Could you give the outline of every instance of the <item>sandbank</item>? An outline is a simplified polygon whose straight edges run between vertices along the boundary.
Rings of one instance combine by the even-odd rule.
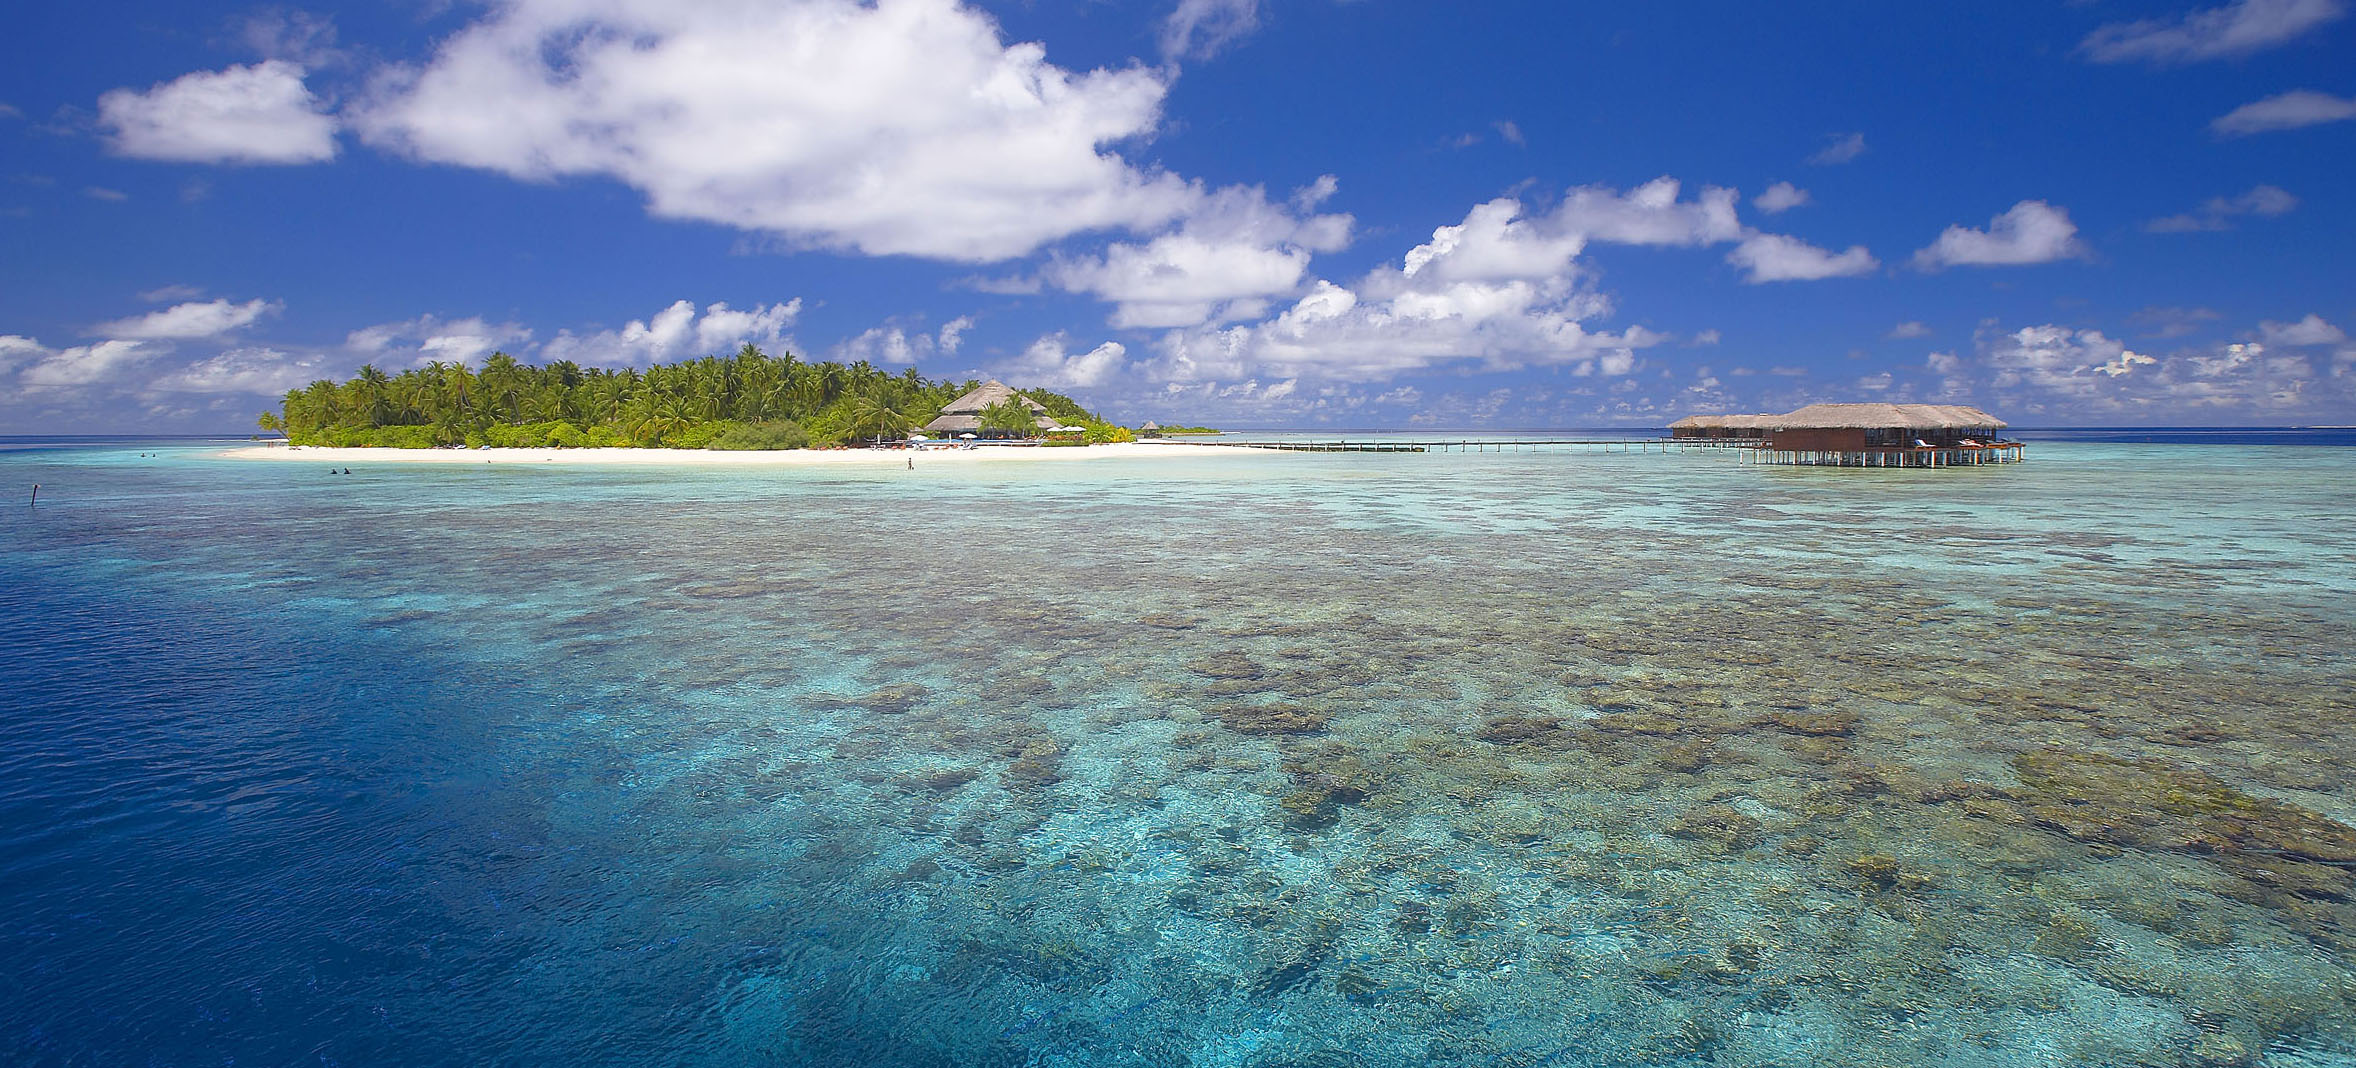
[[[216,454],[222,458],[342,464],[356,463],[638,465],[743,465],[768,466],[845,465],[904,468],[912,459],[919,466],[944,464],[1062,462],[1142,458],[1201,457],[1271,450],[1166,442],[1141,442],[1068,447],[980,446],[972,448],[882,449],[822,449],[747,451],[641,448],[515,448],[453,449],[343,448],[273,444],[237,447]]]

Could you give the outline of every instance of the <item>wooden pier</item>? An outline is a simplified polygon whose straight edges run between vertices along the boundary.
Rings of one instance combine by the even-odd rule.
[[[1212,447],[1231,447],[1303,452],[1402,453],[1452,452],[1513,452],[1561,449],[1607,452],[1664,453],[1689,449],[1751,448],[1757,442],[1744,442],[1655,438],[1637,439],[1468,439],[1287,441],[1192,441],[1184,444]]]
[[[1785,466],[1829,466],[1903,468],[1938,468],[1965,467],[2022,462],[2026,446],[2022,442],[2012,441],[1963,446],[1951,445],[1849,449],[1780,449],[1761,443],[1748,451],[1751,463]]]

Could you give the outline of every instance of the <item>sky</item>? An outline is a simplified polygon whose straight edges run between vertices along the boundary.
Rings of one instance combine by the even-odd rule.
[[[1994,4],[1408,3],[1397,0],[501,0],[410,0],[285,6],[89,0],[8,7],[0,31],[0,433],[243,432],[288,389],[372,364],[388,371],[507,352],[527,362],[637,367],[759,345],[765,350],[1063,390],[1112,419],[1259,428],[1656,427],[1688,413],[1779,411],[1818,401],[1974,403],[2018,425],[2356,425],[2356,0],[2007,0]]]

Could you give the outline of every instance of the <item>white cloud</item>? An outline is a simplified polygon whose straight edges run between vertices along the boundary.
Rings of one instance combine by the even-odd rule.
[[[2299,199],[2276,186],[2261,184],[2234,198],[2217,197],[2205,202],[2198,214],[2188,213],[2156,219],[2144,224],[2147,232],[2162,233],[2230,230],[2232,217],[2246,215],[2272,217],[2288,213],[2298,207]]]
[[[110,147],[116,154],[145,159],[214,163],[292,164],[324,161],[336,156],[335,120],[322,112],[320,103],[304,84],[305,68],[282,60],[270,60],[249,66],[233,66],[217,72],[195,72],[143,92],[116,88],[99,97],[99,124],[107,129]]]
[[[494,351],[520,346],[529,341],[533,331],[516,323],[491,323],[479,317],[445,319],[429,314],[405,321],[378,324],[350,332],[345,339],[345,349],[372,362],[390,362],[395,369],[435,362],[473,364]]]
[[[0,335],[0,373],[11,371],[20,365],[32,362],[48,354],[50,350],[33,339],[17,335]]]
[[[1179,0],[1177,6],[1163,22],[1160,35],[1161,50],[1168,61],[1207,58],[1254,31],[1258,26],[1258,0]]]
[[[681,299],[646,320],[631,320],[618,330],[578,336],[566,330],[542,345],[542,360],[566,359],[590,366],[644,365],[706,355],[724,355],[748,342],[768,349],[791,348],[787,332],[798,316],[801,304],[798,298],[781,303],[758,305],[749,310],[738,311],[719,301],[700,311],[693,302]]]
[[[90,198],[108,202],[124,202],[131,198],[128,194],[115,189],[93,185],[85,188],[83,193]]]
[[[1777,281],[1811,280],[1869,274],[1881,266],[1863,245],[1857,245],[1837,254],[1785,235],[1752,232],[1726,256],[1726,261],[1749,271],[1745,281],[1754,284]]]
[[[2310,30],[2344,16],[2345,10],[2340,0],[2234,0],[2224,6],[2196,11],[2174,20],[2145,20],[2104,25],[2091,33],[2080,45],[2080,51],[2093,61],[2107,63],[2138,61],[2169,65],[2243,56],[2286,43]]]
[[[1944,388],[1953,395],[1993,398],[1987,406],[2018,422],[2025,418],[2177,420],[2222,418],[2273,421],[2337,416],[2356,400],[2346,376],[2320,374],[2307,356],[2269,351],[2269,343],[2228,343],[2163,355],[2135,351],[2100,331],[2047,324],[2006,331],[1990,323],[1976,335],[1975,355],[1934,354],[1931,369],[1945,375]]]
[[[961,317],[943,325],[938,336],[890,323],[871,328],[839,343],[830,351],[830,358],[846,363],[864,360],[872,364],[913,365],[938,355],[953,354],[962,341],[962,333],[973,324],[969,317]]]
[[[975,320],[969,316],[959,316],[942,325],[937,336],[937,349],[944,354],[955,354],[961,346],[964,333],[975,325]]]
[[[1526,146],[1527,142],[1524,134],[1518,124],[1510,120],[1497,120],[1491,124],[1502,139],[1511,144],[1518,146]]]
[[[1129,367],[1125,346],[1117,342],[1105,342],[1084,353],[1075,355],[1067,353],[1065,336],[1059,333],[1037,339],[1021,356],[998,366],[999,377],[1018,380],[1024,384],[1056,389],[1097,387],[1106,384]]]
[[[1260,189],[1235,187],[1208,195],[1177,231],[1141,244],[1116,243],[1096,257],[1058,258],[1042,272],[1046,280],[1067,291],[1087,293],[1116,304],[1111,325],[1122,328],[1185,327],[1264,315],[1267,299],[1297,293],[1313,252],[1335,251],[1347,244],[1352,220],[1348,215],[1312,215],[1302,218],[1268,201]],[[1329,175],[1292,199],[1295,204],[1312,204],[1331,195],[1334,186]]]
[[[1890,339],[1908,339],[1926,337],[1932,332],[1927,325],[1919,321],[1908,321],[1897,324],[1885,336]]]
[[[1662,178],[1622,193],[1602,186],[1573,189],[1551,210],[1534,212],[1518,198],[1501,198],[1472,207],[1461,222],[1435,228],[1430,239],[1347,286],[1321,278],[1274,316],[1235,327],[1176,330],[1159,341],[1151,372],[1179,383],[1232,382],[1277,378],[1327,382],[1371,382],[1451,364],[1469,364],[1492,371],[1534,366],[1562,366],[1573,376],[1626,376],[1642,368],[1639,352],[1672,339],[1641,326],[1599,331],[1587,323],[1610,312],[1610,301],[1593,289],[1580,255],[1593,243],[1699,247],[1766,237],[1744,229],[1735,215],[1735,191],[1710,187],[1685,200],[1675,179]],[[1836,256],[1816,250],[1812,269],[1852,271],[1862,249]],[[1762,262],[1770,273],[1803,257],[1792,255]]]
[[[2064,210],[2040,200],[2024,200],[1994,218],[1985,232],[1956,225],[1948,227],[1932,245],[1915,253],[1914,265],[1926,270],[1955,265],[2016,265],[2037,264],[2087,255],[2085,247],[2076,239],[2076,228]]]
[[[1851,162],[1867,151],[1864,135],[1860,132],[1843,135],[1832,135],[1821,149],[1809,157],[1808,162],[1817,165],[1837,165]]]
[[[1788,182],[1780,181],[1773,184],[1752,201],[1764,213],[1774,214],[1810,203],[1810,193]]]
[[[513,0],[448,38],[423,67],[393,69],[379,81],[353,122],[367,140],[423,159],[487,169],[530,181],[573,175],[608,175],[645,193],[652,213],[772,233],[797,244],[982,263],[1017,256],[1075,232],[1155,228],[1192,207],[1201,191],[1176,176],[1134,168],[1106,146],[1152,132],[1167,88],[1160,74],[1140,67],[1075,74],[1048,63],[1042,45],[1003,43],[993,20],[952,0],[782,0],[776,3],[678,4],[664,0]]]
[[[2209,128],[2218,136],[2242,136],[2347,120],[2356,117],[2356,98],[2344,98],[2310,90],[2294,90],[2247,104],[2212,121]]]
[[[36,359],[24,368],[19,381],[28,388],[50,388],[86,386],[114,377],[159,355],[164,351],[151,343],[137,340],[111,339],[91,345],[58,350],[41,350]]]
[[[144,315],[100,324],[91,333],[125,339],[192,339],[214,337],[249,326],[264,316],[283,309],[278,302],[255,299],[239,304],[222,298],[210,301],[182,303]]]
[[[146,387],[150,392],[277,395],[328,376],[325,357],[317,353],[293,353],[265,347],[233,349],[187,365],[155,380]]]
[[[2287,324],[2269,320],[2260,323],[2260,334],[2264,344],[2288,347],[2303,347],[2339,344],[2347,340],[2347,336],[2340,328],[2311,313],[2300,320]]]

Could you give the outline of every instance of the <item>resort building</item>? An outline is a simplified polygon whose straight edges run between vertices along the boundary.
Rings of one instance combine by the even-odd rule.
[[[970,434],[978,438],[1005,437],[1008,433],[1002,429],[985,430],[981,427],[980,414],[984,409],[1012,399],[1026,406],[1034,414],[1037,430],[1041,432],[1058,429],[1060,425],[1041,404],[993,379],[949,403],[939,416],[924,425],[925,432],[954,437]]]
[[[1748,441],[1756,463],[1874,467],[1947,467],[2016,462],[2023,458],[2023,444],[1999,439],[1995,433],[2008,424],[1983,410],[1961,405],[1867,403],[1827,403],[1807,406],[1782,415],[1692,416],[1671,424],[1672,439]]]
[[[1155,421],[1148,420],[1138,429],[1137,436],[1142,439],[1162,438],[1162,430]]]

